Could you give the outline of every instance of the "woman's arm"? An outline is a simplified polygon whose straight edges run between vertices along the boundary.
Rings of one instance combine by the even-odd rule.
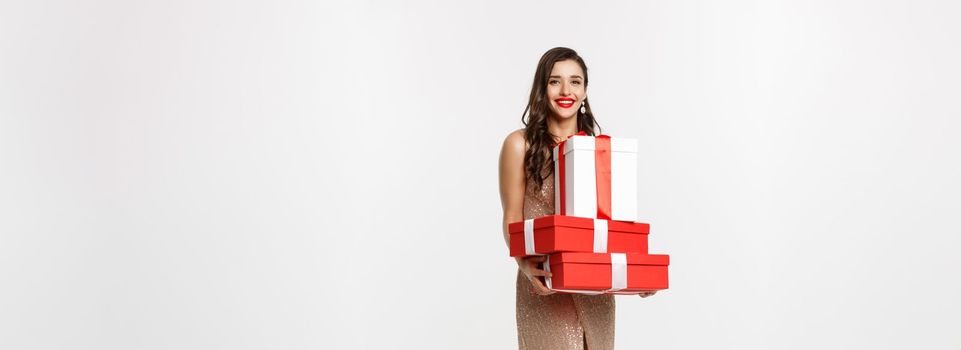
[[[504,142],[500,155],[499,166],[499,184],[503,215],[502,229],[505,242],[509,245],[509,237],[507,227],[509,223],[523,221],[523,206],[525,187],[524,155],[526,148],[522,130],[517,130],[508,135]]]
[[[503,212],[502,231],[505,242],[509,246],[508,224],[524,220],[523,211],[523,205],[526,182],[524,166],[524,155],[527,147],[524,139],[523,130],[517,130],[508,135],[503,144],[499,161],[499,186]],[[538,264],[543,261],[544,257],[532,257],[528,258],[515,258],[521,271],[528,277],[537,293],[542,295],[553,293],[545,287],[537,276],[549,276],[550,273],[540,269]]]

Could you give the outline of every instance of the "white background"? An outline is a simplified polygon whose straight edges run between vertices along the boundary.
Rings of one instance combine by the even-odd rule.
[[[516,347],[513,264],[501,239],[496,160],[502,139],[519,125],[538,57],[551,46],[569,46],[581,52],[590,69],[589,97],[605,133],[640,139],[640,217],[652,223],[651,250],[672,255],[671,288],[649,299],[617,298],[617,346],[622,349],[958,349],[961,344],[959,202],[961,101],[961,5],[948,1],[643,1],[598,5],[583,2],[463,2],[91,1],[12,1],[0,3],[0,349],[339,349],[372,348],[500,349]]]

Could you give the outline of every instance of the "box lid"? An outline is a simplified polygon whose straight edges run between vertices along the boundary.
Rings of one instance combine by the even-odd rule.
[[[595,137],[589,136],[574,135],[567,139],[564,144],[563,155],[573,150],[595,150]],[[629,138],[611,137],[611,152],[624,152],[637,153],[638,147],[637,139]]]
[[[594,223],[594,219],[590,218],[556,215],[549,215],[534,219],[534,230],[550,226],[593,229]],[[614,231],[641,234],[648,234],[650,230],[649,224],[645,223],[622,221],[616,221],[608,220],[608,231]],[[523,232],[524,228],[523,221],[508,224],[508,233]]]
[[[555,253],[550,255],[550,261],[552,265],[563,263],[577,263],[600,264],[611,264],[610,253],[590,253],[568,252]],[[655,254],[631,253],[623,253],[625,254],[628,265],[646,265],[669,266],[669,255]]]

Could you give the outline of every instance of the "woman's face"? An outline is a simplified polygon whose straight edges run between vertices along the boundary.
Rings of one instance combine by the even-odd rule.
[[[573,60],[557,61],[553,66],[547,85],[547,97],[550,102],[551,109],[555,115],[563,119],[575,117],[578,110],[586,97],[586,88],[584,84],[584,73],[579,64]]]

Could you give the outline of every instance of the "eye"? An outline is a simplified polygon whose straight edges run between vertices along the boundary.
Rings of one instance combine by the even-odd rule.
[[[551,85],[555,85],[559,83],[559,81],[557,80],[550,80],[549,83]]]
[[[579,81],[573,81],[572,84],[576,85],[580,85],[582,83]]]

